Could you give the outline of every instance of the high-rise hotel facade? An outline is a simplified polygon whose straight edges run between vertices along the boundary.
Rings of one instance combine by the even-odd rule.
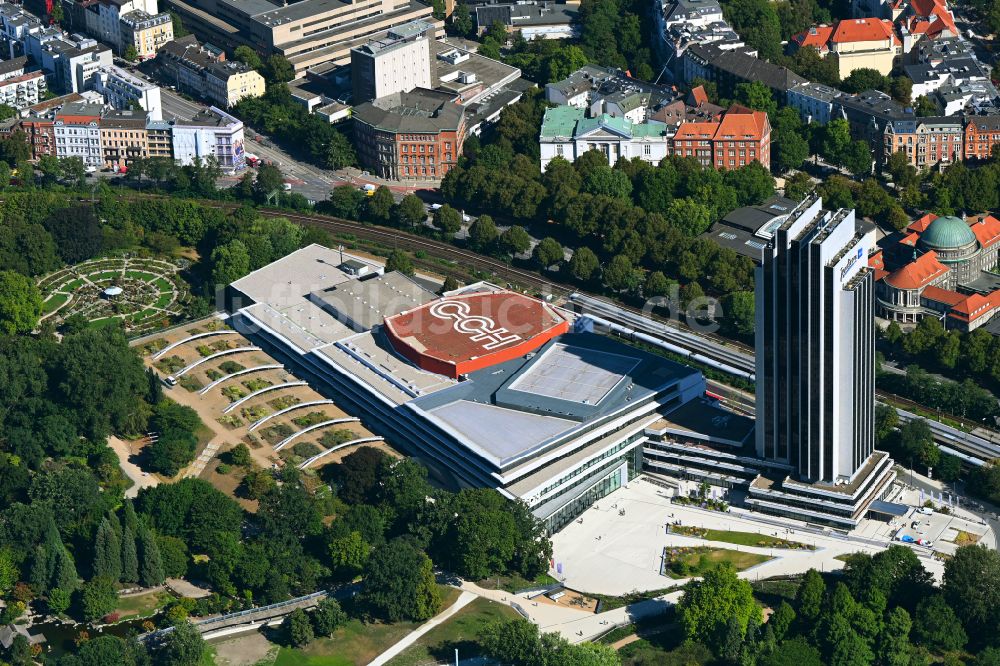
[[[806,200],[776,232],[756,273],[756,448],[759,456],[790,465],[801,479],[832,484],[850,481],[874,449],[874,305],[873,272],[867,265],[868,252],[875,246],[875,231],[859,231],[853,210],[824,211],[819,196]]]
[[[677,410],[648,430],[643,459],[648,472],[701,481],[742,492],[731,496],[756,511],[850,529],[871,512],[883,513],[892,507],[875,504],[889,492],[895,474],[890,456],[874,449],[874,281],[867,257],[875,245],[874,231],[863,231],[852,210],[824,211],[820,197],[810,196],[794,208],[762,251],[762,264],[756,272],[756,419],[702,409],[699,415]]]
[[[889,455],[874,450],[874,276],[867,257],[875,247],[875,230],[864,231],[851,210],[824,211],[820,197],[812,194],[797,206],[775,233],[756,272],[756,453],[762,459],[785,466],[788,472],[750,486],[748,504],[778,512],[777,500],[795,510],[807,510],[818,500],[837,514],[856,520],[865,514],[872,503],[888,491],[894,475]]]

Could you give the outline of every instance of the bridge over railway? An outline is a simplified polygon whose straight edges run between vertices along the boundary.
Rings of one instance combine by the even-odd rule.
[[[289,614],[298,609],[306,609],[314,607],[330,595],[324,590],[281,602],[191,622],[193,626],[202,634],[234,626],[262,623],[282,617]],[[159,642],[175,630],[173,626],[140,635],[139,640],[145,642]]]

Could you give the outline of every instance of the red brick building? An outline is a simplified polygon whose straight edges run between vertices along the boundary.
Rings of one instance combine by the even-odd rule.
[[[27,140],[31,149],[31,158],[36,161],[43,155],[56,156],[56,147],[54,129],[54,121],[52,117],[30,116],[20,121],[21,128],[27,136]]]
[[[452,94],[419,88],[409,92],[396,93],[356,106],[353,111],[355,134],[355,145],[362,165],[380,178],[397,180],[440,181],[456,163],[461,153],[467,129],[464,108],[456,102]]]
[[[707,167],[711,166],[721,170],[738,168],[757,161],[766,168],[770,169],[770,152],[771,128],[766,112],[754,111],[734,104],[719,120],[684,123],[679,126],[672,140],[672,155],[694,157]]]
[[[1000,116],[972,116],[966,125],[964,139],[964,153],[965,159],[977,159],[984,160],[990,157],[996,145],[1000,143]]]

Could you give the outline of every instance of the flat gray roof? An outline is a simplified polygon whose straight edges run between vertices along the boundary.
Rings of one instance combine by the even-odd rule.
[[[505,462],[523,452],[525,447],[546,441],[576,426],[577,422],[566,419],[530,413],[489,404],[460,400],[434,409],[429,412],[467,439],[467,445],[495,465],[500,466]]]
[[[555,344],[543,353],[543,357],[509,385],[509,389],[584,404],[598,404],[639,362],[639,358],[560,344]]]
[[[247,296],[256,302],[264,302],[276,308],[281,309],[304,299],[311,292],[331,287],[352,278],[338,268],[347,255],[317,244],[312,244],[265,266],[232,283],[231,287]]]
[[[348,325],[358,330],[368,330],[382,323],[385,318],[424,304],[434,299],[435,295],[404,274],[395,271],[384,275],[367,279],[355,279],[340,283],[329,289],[313,292],[309,296],[310,300],[326,310]]]

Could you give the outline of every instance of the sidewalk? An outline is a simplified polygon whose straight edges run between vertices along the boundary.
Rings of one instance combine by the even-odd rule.
[[[476,598],[476,594],[463,590],[459,597],[451,606],[423,624],[384,652],[371,662],[368,666],[382,666],[409,647],[425,634],[448,619]]]

